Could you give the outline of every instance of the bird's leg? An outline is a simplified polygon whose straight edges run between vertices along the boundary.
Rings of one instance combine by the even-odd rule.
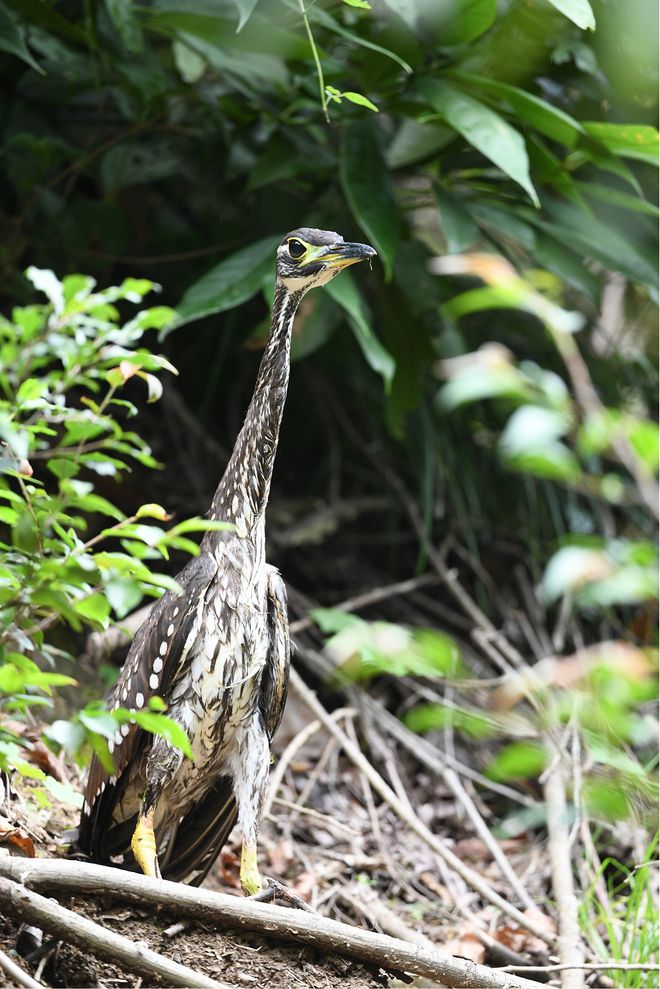
[[[165,787],[182,761],[182,754],[177,750],[172,748],[165,739],[158,737],[154,742],[146,763],[146,776],[148,783],[144,792],[137,824],[131,840],[131,849],[135,859],[145,875],[154,878],[161,878],[154,827],[154,817],[157,803]]]
[[[262,888],[262,882],[259,872],[257,860],[257,840],[259,820],[268,776],[270,759],[270,750],[267,736],[261,724],[255,719],[245,731],[240,741],[233,764],[234,776],[234,789],[238,810],[238,821],[242,834],[242,847],[240,873],[240,882],[244,893],[249,896],[259,893]]]
[[[145,875],[154,878],[161,878],[158,860],[155,835],[153,824],[153,809],[147,813],[141,813],[131,841],[131,849],[136,861]]]

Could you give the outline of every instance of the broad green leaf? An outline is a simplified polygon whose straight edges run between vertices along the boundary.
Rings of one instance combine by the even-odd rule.
[[[280,239],[275,237],[266,237],[240,250],[222,261],[188,288],[176,309],[179,316],[172,325],[165,330],[165,334],[189,322],[236,307],[250,298],[259,291],[265,276],[274,269],[275,252]]]
[[[339,277],[328,283],[325,287],[329,295],[345,310],[349,317],[349,322],[359,345],[367,361],[374,371],[381,375],[384,381],[386,392],[390,389],[395,369],[395,363],[393,358],[373,332],[368,311],[363,302],[350,272],[343,272]]]
[[[432,123],[419,123],[417,120],[405,117],[401,122],[395,135],[385,153],[386,162],[389,168],[393,170],[405,167],[427,158],[441,150],[454,139],[454,130],[446,126]]]
[[[397,207],[393,194],[389,175],[378,143],[374,124],[365,120],[347,127],[342,145],[340,167],[342,186],[354,217],[380,255],[386,272],[386,279],[390,279],[397,245],[400,235],[400,227]]]
[[[447,246],[446,249],[448,254],[463,253],[475,245],[479,239],[480,235],[478,228],[456,195],[436,185],[434,185],[434,192],[439,214],[439,223]]]
[[[420,85],[421,92],[435,110],[459,133],[472,145],[520,185],[529,195],[536,206],[540,204],[529,174],[529,161],[523,137],[498,114],[480,102],[448,83],[437,81],[426,81]]]
[[[626,157],[637,159],[656,165],[658,164],[659,148],[659,131],[653,126],[615,124],[600,122],[586,122],[583,129],[591,136],[606,146],[611,152]]]
[[[139,21],[136,12],[136,5],[133,0],[105,0],[106,9],[111,20],[127,50],[131,52],[138,52],[142,47],[142,35]]]
[[[0,9],[0,50],[7,52],[18,57],[38,73],[45,74],[43,70],[35,60],[27,47],[25,28],[19,22],[15,15],[6,4],[1,4]]]
[[[438,44],[442,47],[467,44],[480,36],[493,24],[497,11],[497,0],[451,0],[442,2],[438,0],[425,11]]]
[[[577,182],[576,186],[585,196],[610,205],[635,212],[639,212],[657,219],[660,214],[657,206],[638,196],[622,191],[611,186],[591,181],[586,182]]]
[[[583,30],[595,30],[596,26],[595,18],[589,0],[548,0],[552,5],[580,28]]]
[[[502,100],[515,112],[517,117],[527,122],[544,135],[571,148],[575,146],[579,137],[585,130],[582,124],[568,114],[533,94],[518,87],[504,83],[486,76],[467,72],[459,71],[451,74],[453,78],[473,85],[478,93],[492,95]]]

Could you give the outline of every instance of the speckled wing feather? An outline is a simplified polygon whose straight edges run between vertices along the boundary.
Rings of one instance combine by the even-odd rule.
[[[210,555],[203,553],[190,561],[177,578],[183,589],[183,593],[167,592],[154,606],[135,636],[119,679],[111,695],[110,706],[141,709],[147,706],[150,698],[155,695],[167,698],[171,685],[178,675],[194,637],[198,618],[197,609],[216,570],[216,564]],[[109,746],[112,751],[115,772],[110,776],[96,757],[92,762],[87,784],[78,842],[80,849],[100,861],[105,861],[130,843],[130,829],[122,828],[112,836],[113,812],[125,786],[130,766],[153,737],[136,725],[123,725]]]
[[[270,640],[270,649],[269,658],[262,677],[260,695],[260,709],[271,741],[280,724],[283,716],[288,691],[290,660],[291,654],[287,608],[287,595],[285,583],[275,567],[269,566],[268,571],[268,617]]]
[[[196,806],[189,811],[169,838],[167,850],[160,862],[163,878],[195,885],[201,884],[228,839],[237,819],[237,809],[231,779],[222,776]],[[260,686],[259,710],[271,740],[282,719],[288,687],[290,656],[286,590],[284,582],[275,567],[268,567],[267,605],[269,636],[269,651]]]

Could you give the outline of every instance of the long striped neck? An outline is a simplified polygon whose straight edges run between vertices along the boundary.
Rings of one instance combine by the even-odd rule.
[[[303,292],[289,292],[282,284],[277,284],[272,312],[271,327],[266,347],[261,361],[253,395],[227,467],[214,496],[211,509],[211,518],[233,522],[239,536],[246,536],[262,519],[267,503],[288,385],[291,336],[294,317]]]

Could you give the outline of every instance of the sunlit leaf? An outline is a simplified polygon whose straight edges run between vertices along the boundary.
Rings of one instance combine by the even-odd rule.
[[[584,30],[595,30],[596,24],[592,8],[588,0],[548,0],[552,5],[580,28]]]
[[[547,765],[548,755],[543,746],[536,742],[526,741],[512,743],[504,747],[490,763],[486,770],[486,774],[492,779],[505,782],[539,776]]]
[[[655,127],[640,125],[628,125],[599,122],[586,122],[583,127],[589,135],[595,138],[616,154],[644,161],[656,165],[658,164],[659,142],[659,133]]]

